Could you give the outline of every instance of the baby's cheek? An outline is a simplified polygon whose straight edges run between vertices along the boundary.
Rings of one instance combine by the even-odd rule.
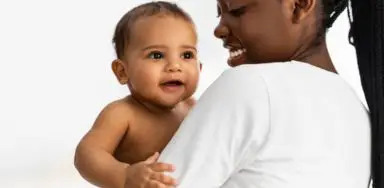
[[[198,70],[194,70],[190,72],[187,77],[188,83],[188,85],[193,85],[191,86],[197,85],[197,83],[199,80],[200,74]]]
[[[193,95],[195,92],[197,88],[197,81],[193,80],[194,81],[190,80],[188,85],[186,87],[185,95],[187,98]]]

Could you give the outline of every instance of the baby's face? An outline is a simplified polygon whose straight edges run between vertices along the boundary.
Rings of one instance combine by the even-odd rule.
[[[129,45],[126,52],[127,71],[131,92],[147,102],[151,102],[161,106],[171,108],[181,101],[188,98],[195,92],[199,78],[200,64],[197,59],[197,38],[194,26],[190,23],[180,18],[165,15],[163,16],[154,16],[141,19],[136,22],[131,34]]]

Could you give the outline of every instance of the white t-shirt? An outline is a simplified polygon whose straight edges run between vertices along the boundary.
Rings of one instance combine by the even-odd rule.
[[[176,165],[176,171],[170,175],[176,178],[180,188],[341,188],[366,188],[369,182],[370,172],[370,125],[368,112],[351,87],[338,75],[305,63],[296,62],[249,65],[243,65],[226,71],[207,89],[160,156],[159,161],[170,163]]]

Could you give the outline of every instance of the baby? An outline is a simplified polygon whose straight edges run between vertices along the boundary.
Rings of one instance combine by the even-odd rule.
[[[120,84],[127,85],[131,94],[124,98],[108,104],[99,115],[90,131],[84,136],[77,147],[75,157],[75,166],[84,179],[98,187],[109,188],[164,187],[176,186],[174,178],[167,176],[162,172],[171,172],[175,168],[170,164],[156,162],[159,154],[170,140],[195,102],[191,97],[195,91],[198,83],[201,66],[197,59],[197,35],[193,22],[187,13],[173,3],[158,1],[143,4],[134,8],[122,17],[116,28],[113,41],[116,49],[117,59],[112,62],[112,69]]]

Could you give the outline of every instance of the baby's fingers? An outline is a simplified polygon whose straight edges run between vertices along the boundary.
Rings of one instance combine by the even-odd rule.
[[[173,178],[164,174],[165,173],[159,172],[155,172],[151,175],[151,179],[154,180],[155,180],[166,185],[171,186],[176,186],[177,184],[176,180]]]
[[[155,163],[148,165],[150,169],[151,168],[153,171],[158,172],[172,172],[176,169],[175,168],[174,166],[170,164],[157,162],[158,163]]]
[[[171,185],[167,185],[160,182],[156,180],[151,180],[150,183],[149,181],[147,185],[149,185],[144,187],[148,188],[171,188],[175,187]]]
[[[152,163],[156,162],[159,157],[160,154],[158,152],[154,153],[154,154],[144,161],[144,163],[148,164],[152,164]]]

